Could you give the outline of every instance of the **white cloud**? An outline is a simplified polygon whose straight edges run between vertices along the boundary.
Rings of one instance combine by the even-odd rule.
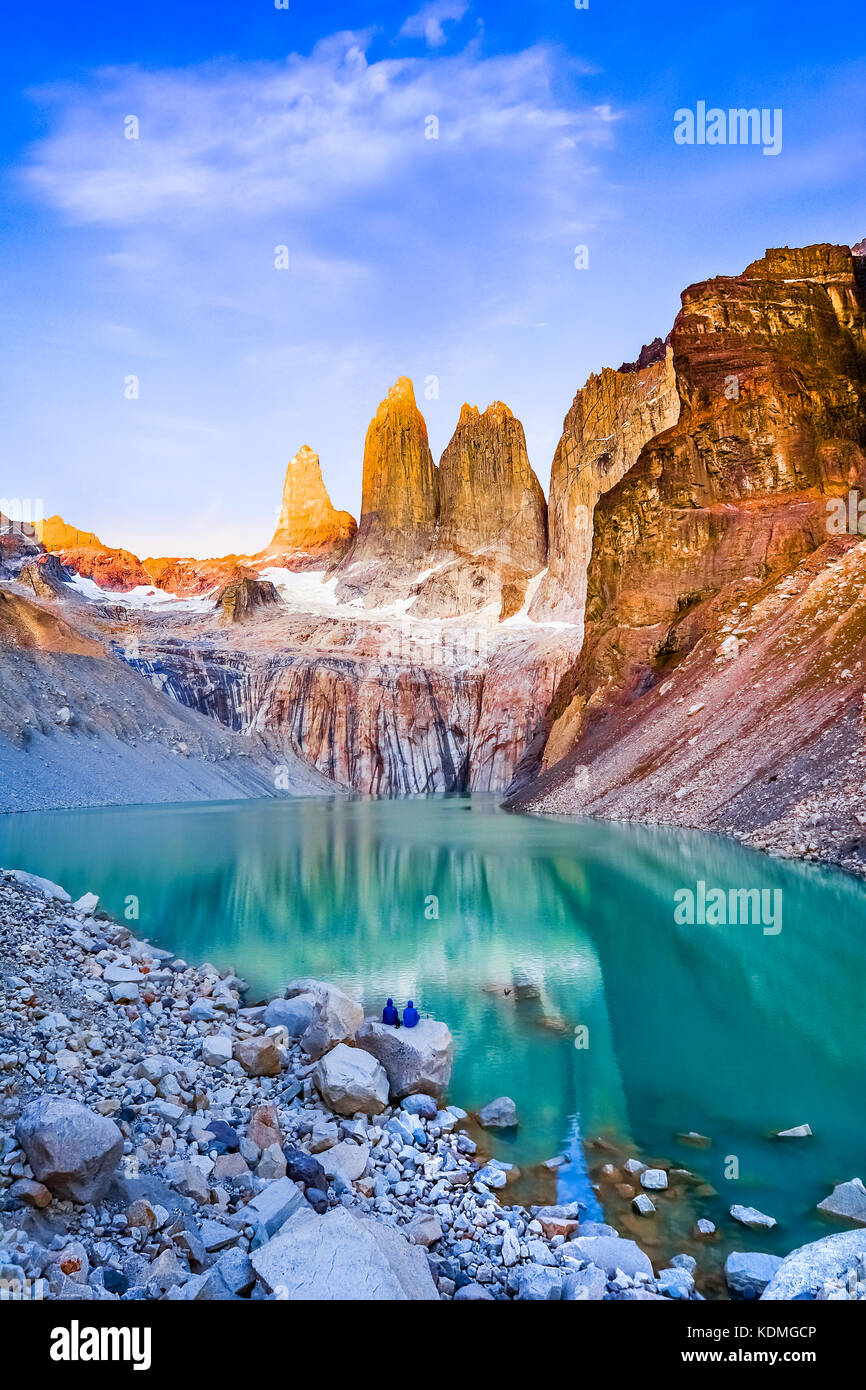
[[[473,51],[450,57],[367,61],[367,35],[346,33],[321,42],[308,57],[293,55],[283,63],[213,63],[201,67],[150,72],[133,67],[102,70],[92,85],[44,89],[35,95],[57,112],[53,131],[32,150],[26,176],[32,188],[78,223],[137,228],[148,222],[171,224],[176,231],[214,218],[248,221],[285,211],[304,222],[335,206],[372,196],[392,199],[402,178],[418,176],[425,158],[446,150],[455,168],[461,159],[476,159],[479,186],[493,172],[482,164],[496,156],[508,160],[516,183],[532,183],[535,205],[546,206],[545,181],[574,179],[582,173],[580,151],[610,144],[610,109],[557,102],[552,93],[558,55],[541,45],[513,55],[480,58]],[[439,118],[439,142],[425,141],[425,119],[432,114]],[[138,116],[140,139],[124,139],[124,116]]]
[[[402,27],[400,33],[401,37],[425,38],[430,47],[440,47],[446,42],[447,36],[443,26],[446,21],[461,21],[469,7],[468,0],[432,0],[418,12],[408,17]]]

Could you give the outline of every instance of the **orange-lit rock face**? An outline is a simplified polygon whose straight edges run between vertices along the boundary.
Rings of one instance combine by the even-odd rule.
[[[94,533],[86,532],[66,523],[58,514],[35,523],[37,538],[47,551],[57,551],[83,548],[105,550],[103,544]]]
[[[435,572],[421,583],[419,596],[410,611],[416,616],[447,617],[470,613],[492,602],[500,604],[503,618],[521,607],[528,579],[545,567],[547,556],[547,508],[542,488],[530,465],[522,426],[505,404],[497,401],[482,414],[476,407],[464,405],[455,434],[443,454],[439,469],[440,513],[435,546],[428,567]]]
[[[586,598],[586,570],[592,546],[593,512],[598,499],[616,484],[635,463],[645,443],[675,423],[681,409],[670,350],[659,360],[635,371],[605,369],[591,376],[578,393],[566,418],[551,470],[549,523],[550,541],[549,566],[529,611],[535,621],[582,622]]]
[[[280,516],[273,539],[262,557],[292,569],[319,568],[327,566],[344,556],[357,531],[355,520],[348,512],[335,510],[323,481],[319,457],[310,447],[304,445],[289,463],[285,479]]]
[[[99,587],[107,591],[123,592],[142,585],[150,586],[152,581],[140,560],[133,553],[120,549],[114,550],[103,548],[84,547],[60,550],[59,555],[61,563],[84,577],[92,579]]]
[[[383,400],[368,430],[364,452],[361,518],[353,546],[339,567],[338,597],[350,600],[362,595],[369,606],[406,595],[408,578],[418,571],[432,550],[439,511],[439,479],[429,445],[425,421],[417,407],[411,381],[402,377]]]
[[[203,596],[214,592],[233,580],[241,578],[247,573],[237,555],[200,561],[192,558],[149,557],[142,562],[149,576],[148,582],[161,590],[183,597]]]

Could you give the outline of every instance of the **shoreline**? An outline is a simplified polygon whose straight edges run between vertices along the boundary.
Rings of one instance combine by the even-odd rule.
[[[400,1102],[386,1090],[356,1110],[322,1090],[323,1061],[340,1047],[372,1074],[378,1064],[354,1039],[363,1011],[334,986],[303,980],[273,1011],[291,1026],[304,998],[314,998],[325,1052],[266,1024],[264,1005],[246,1006],[243,980],[206,964],[193,967],[101,916],[91,898],[73,904],[2,873],[0,885],[3,994],[0,1003],[0,1261],[0,1278],[42,1283],[44,1297],[64,1299],[258,1299],[323,1297],[319,1262],[330,1238],[342,1256],[357,1247],[359,1266],[374,1286],[387,1266],[390,1294],[372,1296],[470,1300],[703,1299],[695,1287],[693,1257],[682,1253],[657,1270],[638,1243],[583,1215],[581,1202],[543,1207],[507,1206],[507,1165],[480,1156],[461,1108],[416,1092]],[[28,1103],[46,1095],[61,1096],[83,1108],[121,1144],[98,1192],[82,1207],[34,1178],[14,1131]],[[757,1253],[747,1255],[733,1286],[756,1296],[781,1277],[782,1259]],[[866,1229],[824,1239],[855,1250],[863,1268],[852,1293],[830,1272],[824,1277],[825,1297],[866,1297]],[[636,1160],[628,1160],[648,1201],[659,1178]]]

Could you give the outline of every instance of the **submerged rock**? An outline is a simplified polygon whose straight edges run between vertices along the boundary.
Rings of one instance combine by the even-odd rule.
[[[777,1224],[776,1220],[752,1207],[745,1207],[741,1205],[733,1205],[730,1210],[731,1217],[740,1224],[750,1229],[773,1229]]]
[[[478,1116],[480,1125],[485,1129],[498,1128],[515,1128],[519,1122],[517,1107],[514,1101],[509,1097],[499,1097],[483,1107]]]

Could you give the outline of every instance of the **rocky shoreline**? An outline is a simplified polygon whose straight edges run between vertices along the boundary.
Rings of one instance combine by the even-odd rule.
[[[245,1006],[243,980],[207,965],[190,966],[101,916],[92,894],[72,904],[64,890],[19,871],[4,871],[0,884],[0,1297],[117,1300],[378,1299],[481,1300],[699,1300],[692,1257],[682,1253],[658,1270],[637,1243],[587,1218],[581,1202],[545,1207],[505,1205],[508,1166],[482,1156],[466,1128],[467,1113],[445,1099],[452,1045],[446,1025],[427,1020],[414,1037],[382,1028],[339,989],[319,981],[298,980],[269,1005]],[[866,1298],[866,1193],[856,1179],[833,1195],[860,1227],[795,1250],[785,1259],[750,1251],[729,1256],[725,1273],[730,1294],[740,1297],[850,1299]],[[665,1176],[633,1160],[646,1203]]]

